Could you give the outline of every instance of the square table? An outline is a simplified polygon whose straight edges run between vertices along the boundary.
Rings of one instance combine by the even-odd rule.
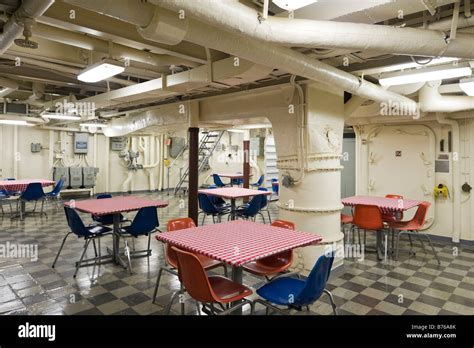
[[[271,192],[267,191],[257,190],[244,188],[230,187],[223,187],[225,188],[208,189],[204,189],[198,190],[198,193],[206,194],[207,195],[230,199],[231,201],[231,220],[235,220],[235,211],[236,209],[235,200],[239,198],[243,198],[255,196],[260,195],[271,195]]]
[[[233,186],[233,180],[238,179],[243,179],[244,177],[243,173],[217,173],[218,176],[221,177],[229,178],[231,186]]]
[[[44,187],[51,186],[55,185],[55,181],[43,179],[21,179],[19,180],[0,180],[0,188],[4,189],[9,192],[21,193],[25,191],[29,184],[34,183],[40,183]],[[25,201],[21,201],[20,206],[21,214],[13,216],[12,215],[12,219],[19,217],[24,217],[26,209],[26,205]]]
[[[398,218],[402,212],[420,205],[421,201],[408,199],[389,198],[385,197],[373,196],[353,196],[351,197],[343,198],[341,203],[345,206],[349,206],[353,207],[359,204],[369,205],[373,205],[378,207],[383,214],[395,213]],[[377,253],[379,253],[381,246],[381,232],[377,230],[376,241],[377,249]],[[384,258],[385,262],[387,261],[388,245],[388,235],[389,234],[385,233],[385,241]],[[377,256],[381,259],[380,255]],[[393,245],[393,239],[392,242]]]
[[[168,206],[168,202],[163,201],[146,199],[133,196],[119,196],[115,197],[102,199],[92,199],[77,201],[72,201],[65,203],[65,205],[85,213],[89,213],[96,216],[113,215],[113,248],[112,257],[115,263],[127,267],[126,263],[121,260],[119,253],[120,229],[120,213],[135,211],[145,207],[153,207],[162,208]]]
[[[207,225],[170,232],[161,233],[156,235],[156,239],[174,246],[198,253],[231,265],[233,269],[232,279],[237,282],[242,283],[243,272],[241,266],[246,263],[300,247],[318,244],[322,239],[321,235],[298,231],[247,221],[238,220],[224,223]]]

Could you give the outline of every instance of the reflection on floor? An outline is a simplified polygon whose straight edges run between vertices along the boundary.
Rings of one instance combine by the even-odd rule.
[[[49,206],[48,217],[28,216],[25,221],[11,220],[8,214],[0,218],[0,245],[38,245],[38,260],[0,258],[0,314],[162,314],[173,292],[180,287],[176,277],[164,273],[158,295],[157,304],[152,304],[151,299],[159,267],[163,264],[162,247],[155,239],[152,243],[153,253],[150,259],[133,259],[134,275],[118,266],[111,264],[80,269],[77,278],[73,278],[74,262],[79,259],[83,243],[72,235],[68,240],[55,268],[50,268],[67,228],[64,212]],[[432,254],[424,254],[415,242],[415,256],[402,251],[399,262],[391,261],[387,264],[376,261],[375,254],[366,253],[364,261],[346,260],[344,268],[331,276],[328,287],[334,294],[339,314],[389,314],[393,315],[408,314],[455,314],[474,315],[474,249],[465,247],[453,250],[453,246],[434,243],[442,263],[439,267]],[[169,207],[159,210],[161,229],[165,231],[166,221],[172,218],[186,216],[187,208],[180,199],[164,194],[148,194],[143,196],[170,201]],[[310,307],[310,312],[292,312],[292,314],[331,314],[331,308],[325,296]],[[246,285],[257,288],[265,282],[261,279],[246,275],[244,281]],[[196,308],[191,299],[186,299],[187,314],[196,314]],[[272,203],[270,207],[273,219],[277,216],[277,207]],[[137,243],[137,247],[146,245],[146,237]],[[90,216],[82,214],[84,221],[91,222]],[[111,242],[110,237],[104,239],[103,247]],[[179,303],[172,308],[175,313],[179,312]],[[266,312],[257,305],[257,314]],[[370,238],[368,244],[374,242]]]

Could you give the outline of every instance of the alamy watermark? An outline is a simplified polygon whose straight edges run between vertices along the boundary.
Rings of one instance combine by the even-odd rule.
[[[0,244],[0,258],[13,259],[28,259],[33,262],[36,262],[38,259],[38,244],[20,244],[7,242],[4,244]]]
[[[409,116],[415,119],[420,119],[420,108],[419,103],[413,102],[401,102],[389,100],[388,102],[380,102],[380,115],[385,116]]]
[[[54,105],[55,110],[53,111],[57,114],[70,114],[79,115],[83,117],[95,117],[96,106],[94,102],[68,102],[66,98],[61,102],[56,102]]]
[[[336,245],[336,242],[331,244],[325,246],[324,256],[329,257],[333,254],[337,258],[342,258],[357,259],[357,261],[364,261],[365,257],[365,244],[352,244],[346,243],[343,245]]]

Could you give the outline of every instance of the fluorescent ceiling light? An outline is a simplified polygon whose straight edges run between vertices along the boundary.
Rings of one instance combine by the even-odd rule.
[[[441,57],[439,58],[434,58],[427,62],[422,64],[419,64],[413,61],[411,62],[385,66],[365,69],[357,70],[352,72],[353,74],[364,75],[370,75],[389,72],[403,70],[413,68],[430,66],[443,64],[461,60],[459,58],[445,57]]]
[[[383,74],[379,80],[380,86],[386,86],[401,85],[413,83],[448,79],[451,78],[463,77],[472,75],[472,71],[471,66],[459,64],[460,65],[439,66],[435,66],[428,68],[423,68],[401,72],[387,74]]]
[[[105,59],[92,65],[81,71],[77,78],[81,81],[91,83],[101,81],[121,73],[125,70],[123,63],[115,60]]]
[[[312,4],[318,2],[318,0],[272,0],[273,3],[279,7],[285,10],[290,12],[295,10]]]
[[[43,113],[41,116],[41,117],[50,119],[67,120],[80,120],[81,118],[80,116],[74,115],[59,114],[53,113]]]
[[[80,123],[80,126],[83,127],[90,127],[103,128],[107,127],[107,124],[103,123],[93,122],[92,121],[90,122]]]
[[[469,96],[474,96],[474,78],[467,78],[469,79],[464,79],[460,80],[459,87]]]
[[[238,129],[250,130],[251,129],[257,129],[272,128],[271,124],[247,124],[249,125],[244,125],[238,126]]]
[[[28,126],[32,126],[34,125],[23,120],[18,120],[2,119],[4,120],[0,120],[0,124],[11,125]]]

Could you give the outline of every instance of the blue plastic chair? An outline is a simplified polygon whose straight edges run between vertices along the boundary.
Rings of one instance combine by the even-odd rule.
[[[262,218],[263,219],[263,223],[265,223],[265,219],[262,213],[261,212],[263,201],[264,195],[255,195],[248,204],[242,206],[236,209],[236,217],[247,219],[247,220],[251,218],[254,222],[255,220],[255,216],[259,214]]]
[[[326,284],[329,277],[334,259],[334,251],[328,255],[327,254],[320,256],[306,280],[299,279],[288,276],[284,276],[278,277],[261,287],[257,290],[257,294],[262,298],[255,301],[267,307],[267,313],[270,308],[285,314],[289,313],[275,306],[277,305],[286,306],[290,309],[294,308],[300,310],[305,307],[309,310],[309,306],[319,299],[324,291],[329,297],[334,315],[337,315],[335,303],[331,292],[325,289]]]
[[[213,204],[213,202],[209,196],[199,192],[198,197],[199,206],[201,210],[198,214],[204,214],[201,225],[204,225],[204,222],[207,216],[211,215],[213,219],[213,223],[216,223],[216,217],[218,222],[221,222],[221,217],[224,215],[229,213],[231,211],[226,207],[220,208]]]
[[[17,179],[13,178],[6,178],[5,180],[9,181],[13,181]]]
[[[208,196],[212,203],[220,210],[222,210],[230,208],[231,204],[226,202],[223,198],[216,196],[212,196],[210,195]],[[208,189],[213,189],[218,188],[214,185],[210,186],[209,185]]]
[[[258,181],[254,183],[251,184],[252,187],[261,187],[263,185],[264,181],[264,175],[261,175]]]
[[[130,274],[132,271],[131,258],[148,257],[151,255],[150,242],[152,233],[158,231],[159,223],[157,211],[156,207],[152,206],[142,208],[138,211],[131,224],[121,228],[120,233],[121,237],[128,238],[132,237],[137,238],[140,236],[148,236],[148,245],[147,249],[135,251],[134,243],[134,239],[132,239],[133,245],[131,252],[127,241],[128,240],[124,239],[125,247],[125,253],[128,259]]]
[[[43,210],[44,208],[45,194],[42,187],[41,183],[29,183],[26,189],[20,196],[18,201],[21,205],[27,202],[35,201],[35,204],[32,212],[34,213],[36,210],[37,202],[41,200],[41,210],[40,215],[46,215]],[[23,212],[20,206],[19,212],[20,214],[20,219],[23,219]]]
[[[111,215],[105,215],[101,216],[91,215],[92,219],[98,223],[102,225],[113,225],[113,214],[109,214]],[[112,194],[101,194],[97,195],[96,199],[105,199],[112,198]],[[120,216],[120,223],[126,222],[130,220],[127,220],[121,213]]]
[[[63,186],[64,186],[65,178],[63,177],[61,177],[59,181],[56,184],[52,191],[46,193],[46,199],[49,200],[55,200],[57,208],[59,208],[60,192]]]
[[[277,196],[279,193],[279,185],[277,184],[278,185],[273,185],[274,182],[278,183],[278,179],[274,178],[271,179],[272,184],[272,188],[273,194],[274,192]]]
[[[231,179],[232,185],[234,185],[239,186],[243,184],[244,180],[240,178],[236,178],[238,179]]]
[[[76,264],[76,269],[73,276],[75,278],[80,267],[85,267],[96,263],[104,258],[110,258],[110,256],[106,256],[102,257],[101,250],[100,238],[112,233],[112,229],[102,226],[85,226],[82,220],[76,211],[69,207],[65,206],[64,208],[67,222],[70,230],[64,238],[53,263],[51,268],[54,268],[60,254],[67,239],[70,234],[74,234],[79,238],[85,238],[84,250],[79,260]],[[83,260],[91,239],[93,241],[95,256],[95,258]],[[96,238],[98,241],[98,254],[95,242]]]
[[[225,187],[226,185],[227,184],[223,183],[219,175],[217,174],[213,174],[213,179],[214,183],[216,186],[222,188],[220,187]]]
[[[3,208],[3,204],[4,205],[8,204],[10,207],[10,212],[12,215],[13,211],[12,204],[11,206],[12,200],[9,198],[11,197],[9,192],[5,189],[4,188],[0,188],[0,206],[2,211],[2,215],[6,214],[5,213]]]
[[[268,196],[266,195],[262,195],[262,197],[261,212],[262,212],[266,211],[268,216],[269,222],[272,223],[270,214],[269,209],[269,203]],[[259,191],[263,191],[268,192],[268,189],[263,187],[258,188]]]

